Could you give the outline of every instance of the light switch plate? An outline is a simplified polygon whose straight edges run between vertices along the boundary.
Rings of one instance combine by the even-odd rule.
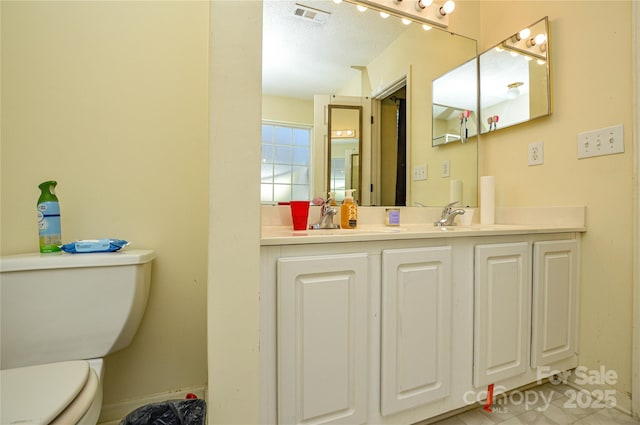
[[[413,181],[424,180],[428,179],[427,178],[427,165],[425,164],[421,164],[414,166],[412,172],[413,170],[412,177]]]
[[[441,164],[441,177],[450,177],[450,160],[443,160]]]
[[[577,136],[578,159],[588,158],[598,156],[620,153],[624,153],[623,125],[615,125],[617,126],[608,127],[586,132],[579,133]]]

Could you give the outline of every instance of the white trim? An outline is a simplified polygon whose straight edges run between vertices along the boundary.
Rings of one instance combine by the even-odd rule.
[[[640,4],[632,1],[632,75],[633,89],[632,93],[633,137],[634,154],[633,163],[634,198],[633,207],[633,256],[633,314],[632,331],[633,335],[632,352],[632,393],[631,408],[632,414],[636,419],[640,419],[640,265],[638,259],[640,255],[640,121],[638,117],[640,113],[640,40]]]
[[[374,191],[372,197],[378,206],[380,199],[380,150],[381,146],[380,133],[380,117],[381,111],[380,104],[381,100],[389,96],[404,86],[406,89],[406,162],[406,186],[405,202],[408,207],[411,202],[411,152],[412,139],[411,128],[411,118],[412,112],[411,103],[411,87],[412,67],[410,64],[407,69],[386,86],[379,87],[372,92],[372,114],[374,121],[371,140],[372,142],[372,158],[375,163],[372,163],[372,181],[374,184]]]
[[[131,399],[119,401],[115,403],[106,404],[102,408],[98,422],[98,424],[105,425],[108,423],[119,423],[125,417],[134,410],[144,405],[169,400],[185,399],[187,393],[194,393],[199,399],[207,400],[205,390],[205,386],[194,386],[165,392],[146,395]]]

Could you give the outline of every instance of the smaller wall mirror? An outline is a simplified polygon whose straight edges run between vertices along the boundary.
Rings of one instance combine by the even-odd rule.
[[[549,64],[549,37],[548,18],[545,17],[501,42],[479,56],[480,90],[480,133],[483,134],[551,114]]]
[[[477,58],[473,59],[448,72],[444,75],[434,80],[432,95],[433,99],[432,108],[433,123],[432,128],[432,147],[454,142],[466,143],[469,138],[477,135],[478,81]]]
[[[328,150],[328,192],[333,193],[337,202],[344,200],[345,189],[355,189],[354,198],[360,204],[361,194],[361,180],[360,153],[362,149],[362,106],[328,105],[328,133],[329,137]]]

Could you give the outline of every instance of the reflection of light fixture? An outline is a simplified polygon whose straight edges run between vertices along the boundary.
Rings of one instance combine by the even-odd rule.
[[[361,12],[363,12],[367,11],[367,8],[366,7],[361,5],[357,5],[357,10]]]
[[[404,25],[407,25],[411,24],[412,21],[407,18],[402,18],[402,20],[401,20]]]
[[[341,0],[332,0],[335,2],[333,3],[339,4],[343,1]]]
[[[425,31],[428,31],[432,29],[432,27],[426,24],[423,24],[422,27]]]
[[[332,130],[331,133],[331,137],[334,138],[354,138],[355,136],[355,130],[351,129],[345,129],[343,130]]]
[[[390,15],[388,13],[384,12],[381,11],[380,14],[380,16],[384,19],[388,18]]]
[[[519,87],[523,85],[525,83],[521,82],[513,82],[507,86],[508,88],[507,94],[507,98],[511,100],[515,99],[520,95],[520,91]]]

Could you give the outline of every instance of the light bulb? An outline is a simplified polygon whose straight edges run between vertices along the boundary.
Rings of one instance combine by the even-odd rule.
[[[433,0],[418,0],[415,5],[416,10],[419,12],[420,12],[424,9],[432,4]]]
[[[384,19],[388,18],[390,15],[388,13],[384,12],[380,12],[380,16]]]
[[[445,14],[449,14],[453,12],[455,9],[455,4],[453,0],[447,0],[443,6],[443,11],[444,9]]]
[[[519,39],[525,39],[529,37],[531,33],[531,32],[529,28],[525,28],[519,32]]]
[[[361,5],[357,5],[357,10],[361,12],[365,12],[367,9],[366,7]]]
[[[535,36],[534,41],[536,45],[538,45],[543,44],[546,40],[546,35],[544,34],[539,34]]]
[[[408,25],[411,24],[411,20],[410,20],[406,18],[402,18],[402,22],[404,25]]]

